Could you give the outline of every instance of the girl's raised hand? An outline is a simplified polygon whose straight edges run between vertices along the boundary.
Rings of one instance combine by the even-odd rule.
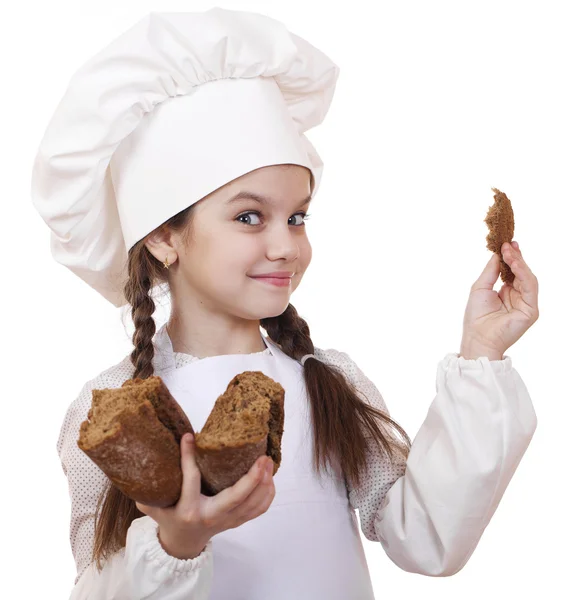
[[[502,249],[503,256],[515,276],[512,286],[504,283],[499,292],[492,291],[501,271],[499,254],[494,253],[478,279],[472,286],[464,317],[462,340],[460,354],[468,358],[487,355],[491,360],[501,360],[505,351],[512,345],[535,323],[539,316],[538,301],[538,280],[524,260],[519,248],[504,242]]]

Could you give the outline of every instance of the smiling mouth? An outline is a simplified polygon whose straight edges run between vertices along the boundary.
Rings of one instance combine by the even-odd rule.
[[[260,282],[270,284],[279,287],[289,287],[291,283],[292,277],[277,278],[279,277],[251,277],[251,279],[256,280]]]

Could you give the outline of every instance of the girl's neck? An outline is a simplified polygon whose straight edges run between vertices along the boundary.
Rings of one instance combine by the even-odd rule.
[[[227,334],[216,341],[210,336],[201,343],[198,335],[194,336],[188,335],[179,335],[179,330],[169,322],[166,324],[166,331],[172,344],[173,352],[178,352],[199,358],[204,358],[213,356],[239,354],[251,354],[264,351],[267,347],[259,329],[252,333],[242,332],[240,336],[235,334]]]

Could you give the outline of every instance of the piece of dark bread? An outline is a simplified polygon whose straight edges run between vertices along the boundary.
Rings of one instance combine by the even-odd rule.
[[[245,371],[232,379],[224,393],[218,399],[201,433],[196,435],[187,416],[158,375],[144,379],[129,379],[119,388],[93,390],[91,407],[87,419],[81,423],[78,445],[123,493],[137,502],[151,506],[166,507],[175,504],[181,495],[182,478],[180,440],[187,431],[195,434],[196,461],[202,475],[201,493],[211,496],[232,485],[249,470],[259,456],[266,454],[273,458],[275,474],[281,462],[281,441],[284,419],[284,390],[281,385],[259,371]]]
[[[135,501],[152,506],[166,507],[174,504],[180,496],[182,479],[180,456],[180,440],[184,433],[195,433],[185,413],[171,395],[159,377],[153,376],[147,379],[126,380],[120,388],[92,390],[92,401],[87,420],[81,423],[78,447],[90,457],[120,490]]]
[[[511,203],[507,196],[496,188],[491,189],[495,192],[494,199],[494,204],[490,207],[484,220],[490,230],[486,237],[487,248],[491,251],[500,255],[500,275],[503,282],[512,285],[515,276],[509,266],[504,259],[501,250],[503,243],[512,241],[514,234],[514,215]]]
[[[206,495],[213,495],[232,485],[247,473],[258,457],[262,455],[270,456],[274,463],[273,475],[277,472],[281,463],[281,440],[284,429],[284,400],[285,392],[281,385],[259,371],[246,371],[232,378],[226,390],[218,399],[200,433],[196,433],[196,461],[202,474]]]

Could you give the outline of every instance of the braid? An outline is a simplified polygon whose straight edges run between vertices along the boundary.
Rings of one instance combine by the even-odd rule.
[[[131,313],[135,329],[133,336],[134,349],[130,356],[134,371],[132,378],[139,377],[145,379],[153,375],[153,367],[154,347],[152,339],[156,330],[154,318],[155,304],[150,294],[154,283],[159,277],[159,264],[143,244],[137,244],[129,255],[128,266],[128,279],[124,287],[125,298],[132,306]],[[135,501],[128,497],[108,478],[106,484],[99,496],[95,513],[95,537],[93,545],[92,558],[95,562],[98,570],[102,570],[102,561],[109,559],[111,555],[125,546],[128,529],[133,520],[145,516],[136,506]]]
[[[153,375],[153,367],[152,362],[154,355],[154,348],[152,339],[156,331],[156,324],[152,315],[155,311],[155,303],[150,294],[153,282],[147,267],[148,261],[141,260],[138,270],[134,273],[130,272],[128,281],[125,287],[125,298],[131,305],[131,315],[135,328],[133,336],[134,349],[130,355],[131,361],[135,368],[132,378],[138,377],[145,379]]]
[[[384,412],[363,401],[358,395],[358,391],[337,367],[318,360],[307,360],[303,366],[307,392],[310,400],[314,437],[314,467],[317,472],[331,464],[332,459],[337,460],[347,478],[355,486],[360,485],[362,471],[368,468],[369,445],[373,439],[381,452],[392,460],[395,454],[407,458],[411,442],[405,431]],[[299,316],[291,302],[281,315],[261,320],[261,325],[286,354],[298,361],[304,354],[314,354],[314,347],[307,322]],[[393,434],[395,430],[402,436],[404,443],[399,442]]]
[[[295,359],[299,359],[305,354],[314,354],[314,346],[310,336],[310,332],[309,327],[306,321],[300,317],[293,305],[289,303],[285,311],[279,316],[261,320],[261,326],[265,328],[271,338],[279,344],[285,353]]]

